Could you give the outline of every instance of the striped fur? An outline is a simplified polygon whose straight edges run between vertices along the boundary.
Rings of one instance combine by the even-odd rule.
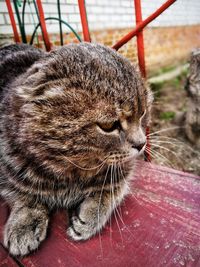
[[[67,233],[73,240],[82,240],[87,239],[102,229],[112,212],[128,192],[128,182],[132,169],[134,157],[140,154],[136,148],[145,142],[144,130],[149,121],[149,115],[151,103],[151,95],[135,67],[128,61],[111,49],[97,44],[82,43],[78,45],[72,44],[47,53],[26,45],[12,45],[0,49],[0,192],[2,197],[10,204],[11,214],[6,226],[4,236],[4,243],[13,255],[25,255],[38,247],[41,241],[45,239],[49,216],[51,209],[64,207],[71,210],[70,223]],[[107,124],[117,128],[108,131],[102,127]]]

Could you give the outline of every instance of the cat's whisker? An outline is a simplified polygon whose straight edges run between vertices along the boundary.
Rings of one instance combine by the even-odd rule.
[[[117,166],[117,173],[118,177],[117,175],[118,179],[119,179],[121,175],[120,174],[119,168],[120,162],[119,163]],[[122,214],[121,205],[117,206],[119,207],[119,212],[122,218]],[[117,194],[119,194],[119,190],[117,186],[116,188],[117,192]]]
[[[106,161],[102,163],[102,166],[100,166],[95,175],[96,175],[102,170],[106,163]]]
[[[181,144],[165,141],[167,142],[163,141],[164,142],[160,141],[154,141],[150,142],[151,147],[152,146],[156,145],[157,146],[164,146],[165,148],[165,144],[167,148],[173,151],[174,151],[174,149],[177,151],[179,151],[179,149],[186,148],[183,144]]]
[[[100,225],[100,209],[102,197],[103,192],[105,184],[109,170],[110,166],[108,166],[107,169],[104,180],[102,186],[99,199],[98,208],[97,215],[98,219],[97,217],[98,221],[98,227],[99,231],[98,229],[99,240],[101,252],[102,258],[103,256],[103,250],[101,238]]]
[[[123,224],[124,224],[122,217],[122,214],[121,207],[122,206],[118,205],[116,206],[116,210],[120,219]],[[117,178],[119,179],[120,175],[119,170],[119,165],[116,165],[116,176],[114,178],[114,185],[117,181],[116,182]],[[117,186],[116,185],[117,196],[119,194],[119,190]],[[116,181],[115,179],[116,177]]]
[[[169,141],[153,140],[151,141],[150,139],[150,145],[153,147],[162,149],[167,151],[173,154],[177,158],[180,163],[184,162],[183,161],[183,158],[182,160],[178,157],[177,153],[174,152],[173,148],[176,148],[176,150],[181,149],[185,146],[184,145],[180,143],[177,143]],[[171,149],[167,148],[164,146],[162,145],[165,144],[170,145]]]
[[[164,160],[165,164],[169,167],[172,167],[173,169],[173,165],[169,159],[168,159],[160,153],[158,151],[147,149],[149,148],[144,149],[154,158],[156,159],[156,158],[160,159],[160,158]]]
[[[147,137],[152,136],[159,133],[173,130],[179,129],[183,129],[186,127],[182,126],[173,126],[175,127],[170,127],[165,129],[161,129],[161,130],[154,132],[152,132],[146,136],[149,136]]]
[[[145,208],[142,204],[141,202],[140,204],[140,202],[134,194],[135,193],[131,192],[132,197],[134,198],[139,205],[140,206],[144,208],[148,213],[149,211],[149,210]],[[123,223],[125,228],[129,233],[129,234],[133,236],[132,232],[131,232],[125,224],[122,218],[121,217],[122,223]],[[127,181],[125,179],[122,168],[121,169],[121,165],[119,165],[119,166],[121,170],[122,176],[124,180],[125,183],[127,183]]]
[[[149,209],[142,204],[142,201],[139,200],[134,193],[132,189],[131,194],[131,196],[135,199],[139,206],[141,206],[144,210],[145,208],[145,210],[147,213],[149,212],[153,212],[151,211],[153,210]],[[151,205],[155,207],[157,207],[157,205],[155,203],[151,202]],[[123,171],[122,173],[124,180],[124,182],[127,183],[126,179],[125,181],[125,176],[123,175]],[[137,160],[139,164],[141,164],[141,161],[138,161],[137,159],[135,160],[137,163]],[[127,227],[126,227],[130,234],[133,235]],[[120,164],[119,166],[121,167]],[[149,164],[151,164],[150,162]]]
[[[149,138],[152,139],[156,138],[154,139],[158,138],[161,139],[159,138],[170,139],[176,141],[182,142],[178,139],[176,138],[174,138],[172,137],[167,135],[162,135],[158,134],[154,136],[150,136]]]
[[[112,199],[113,211],[116,223],[119,230],[120,235],[122,243],[123,245],[123,238],[120,226],[118,220],[116,213],[116,206],[117,206],[116,204],[114,188],[114,177],[116,173],[116,164],[114,161],[114,172],[112,177],[111,175],[111,183],[112,195]]]
[[[177,145],[185,145],[183,142],[175,138],[166,138],[168,137],[164,138],[160,138],[160,136],[155,136],[152,138],[153,137],[149,138],[150,143],[151,142],[161,142],[165,143],[163,142],[168,142],[169,145],[171,143],[172,145],[176,144]]]
[[[125,183],[127,183],[126,179],[125,181],[125,175],[124,177],[123,171],[121,167],[121,165],[119,165],[121,170],[122,176]],[[141,206],[141,204],[137,198],[135,197],[134,197],[136,201],[137,201],[140,206]]]
[[[182,162],[175,152],[163,146],[157,145],[159,144],[154,144],[152,143],[151,145],[156,148],[159,148],[167,151],[174,155],[175,155],[176,158],[181,162]]]
[[[106,161],[108,157],[107,157],[98,165],[94,167],[90,168],[85,168],[80,166],[72,161],[67,157],[63,155],[61,156],[64,156],[65,159],[73,165],[78,168],[82,170],[88,171],[97,169],[102,166],[102,163],[103,165]]]
[[[181,142],[179,139],[164,135],[157,134],[159,135],[151,136],[148,138],[151,140],[155,140],[153,139],[158,140],[163,140],[161,138],[165,139],[164,140],[168,139],[166,140],[178,141],[176,142]]]
[[[110,181],[110,188],[109,192],[110,196],[110,200],[111,210],[112,208],[112,197],[111,184],[113,172],[113,162],[111,165]],[[110,242],[112,246],[112,215],[111,213],[110,220]]]
[[[127,229],[128,232],[132,235],[132,234],[126,225],[122,217],[121,205],[120,207],[120,205],[116,207],[116,210],[120,219],[120,220],[122,223],[124,228]],[[117,166],[119,171],[121,170],[119,170],[120,164]],[[125,185],[127,183],[126,179],[125,181],[124,179]],[[119,192],[119,190],[117,189],[118,194]],[[118,208],[119,206],[119,210]],[[120,176],[120,173],[119,174]]]
[[[167,136],[160,136],[162,137],[158,136],[159,137],[155,137],[155,139],[151,139],[150,137],[150,142],[166,143],[168,142],[170,144],[171,142],[172,146],[174,145],[186,148],[196,154],[199,154],[200,156],[200,152],[196,150],[191,146],[178,139],[169,137]],[[164,140],[160,139],[163,138],[163,139]]]
[[[162,140],[157,138],[155,139],[151,139],[149,140],[150,144],[151,145],[156,144],[160,145],[165,144],[169,145],[171,147],[176,147],[177,149],[179,148],[186,147],[187,149],[187,145],[182,142],[180,142],[177,140],[178,141],[167,139]],[[189,146],[188,145],[188,149],[195,150]]]

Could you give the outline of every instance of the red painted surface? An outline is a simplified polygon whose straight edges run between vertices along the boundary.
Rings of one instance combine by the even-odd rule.
[[[146,74],[145,59],[144,43],[143,36],[143,31],[141,30],[137,35],[137,49],[138,61],[141,73],[144,78],[146,78]],[[142,18],[141,1],[139,0],[134,0],[135,9],[135,13],[136,25],[137,25],[142,22]],[[149,138],[150,130],[149,125],[146,130],[147,142],[147,149],[145,152],[145,160],[149,162],[151,161],[150,150],[150,145]]]
[[[0,267],[16,267],[20,266],[14,261],[15,260],[11,258],[6,250],[0,245]]]
[[[2,246],[2,242],[1,241],[0,248],[0,267],[17,267],[18,265],[10,256],[7,250]],[[1,202],[0,209],[0,240],[2,240],[2,235],[3,227],[2,227],[5,223],[8,216],[8,208],[5,202]]]
[[[117,42],[113,47],[113,48],[117,50],[125,44],[135,36],[146,26],[153,20],[166,10],[169,6],[173,4],[176,0],[168,0],[158,9],[148,17],[136,26],[136,28],[134,29]]]
[[[14,37],[14,39],[16,43],[20,42],[19,34],[18,33],[15,20],[11,4],[10,0],[6,0],[6,3],[10,19],[13,31]]]
[[[139,162],[135,174],[132,181],[132,193],[124,202],[118,210],[120,217],[116,212],[117,222],[114,213],[111,220],[101,234],[85,242],[74,242],[69,240],[64,232],[67,226],[66,215],[64,211],[55,214],[52,220],[49,231],[47,240],[43,242],[38,251],[20,261],[23,266],[32,267],[61,267],[78,267],[82,266],[91,267],[97,266],[110,267],[125,267],[129,266],[140,267],[174,267],[179,266],[196,267],[200,266],[200,177],[187,173],[181,172],[167,168],[155,166],[149,163]],[[1,216],[0,223],[1,227],[5,222],[8,212],[5,205],[0,208]]]
[[[137,35],[137,45],[138,59],[140,70],[144,78],[146,78],[145,58],[144,48],[143,31],[141,30]],[[137,25],[142,22],[142,18],[141,1],[139,0],[134,0],[135,7],[135,11],[136,25]]]
[[[36,0],[37,5],[40,19],[41,27],[43,34],[44,41],[45,45],[47,51],[50,51],[51,49],[51,45],[49,39],[47,30],[46,25],[44,14],[44,13],[41,1],[40,0]]]
[[[80,14],[82,26],[83,32],[84,41],[89,42],[91,42],[91,39],[88,25],[87,16],[85,5],[85,1],[83,0],[78,0]]]

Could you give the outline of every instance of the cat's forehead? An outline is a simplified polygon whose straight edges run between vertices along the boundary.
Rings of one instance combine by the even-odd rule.
[[[30,87],[29,91],[31,95],[37,95],[37,98],[47,99],[57,97],[63,98],[63,95],[67,95],[71,94],[70,97],[76,99],[80,94],[80,101],[83,95],[88,95],[92,98],[96,97],[100,99],[105,98],[103,97],[116,99],[115,103],[120,101],[123,109],[128,112],[133,102],[145,94],[145,87],[142,79],[136,68],[126,59],[110,48],[97,44],[92,44],[84,43],[77,45],[74,44],[68,45],[50,53],[41,61],[39,66],[33,66],[30,73],[27,73],[28,77],[23,87]],[[126,100],[130,98],[130,102]]]
[[[115,118],[113,117],[120,118],[118,117],[125,118],[135,116],[137,117],[139,113],[141,113],[145,111],[147,106],[147,101],[146,96],[142,97],[138,96],[133,97],[135,96],[130,97],[130,94],[127,98],[123,97],[109,98],[102,98],[101,100],[100,96],[98,97],[96,109],[101,113],[105,113],[107,117],[110,117]]]

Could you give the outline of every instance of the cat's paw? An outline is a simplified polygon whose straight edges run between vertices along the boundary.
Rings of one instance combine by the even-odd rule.
[[[97,226],[96,228],[92,222],[87,222],[82,220],[80,217],[76,216],[72,216],[70,222],[71,222],[69,228],[67,229],[67,233],[70,238],[76,241],[82,240],[86,240],[93,236],[97,231]]]
[[[38,247],[42,240],[44,240],[46,236],[47,226],[48,222],[47,221],[41,224],[36,220],[31,223],[27,225],[14,223],[7,226],[4,233],[4,244],[12,255],[16,255],[23,256],[28,254],[32,251],[38,248]]]
[[[40,210],[41,211],[35,210],[37,209],[30,210],[27,208],[23,208],[20,210],[11,212],[10,216],[4,230],[4,244],[8,249],[11,254],[17,256],[23,256],[28,254],[32,251],[38,248],[39,244],[45,239],[47,230],[48,222],[48,216]]]
[[[99,201],[100,195],[102,199],[103,199],[103,194],[99,195],[100,193],[95,195],[92,197],[85,198],[83,202],[74,210],[69,214],[70,224],[68,230],[67,228],[67,233],[70,238],[76,241],[82,240],[86,240],[90,238],[100,231],[104,226],[108,220],[111,214],[112,210],[110,209],[110,205],[109,203],[110,197],[107,198],[107,191],[105,195],[106,199],[102,201],[100,206]]]

